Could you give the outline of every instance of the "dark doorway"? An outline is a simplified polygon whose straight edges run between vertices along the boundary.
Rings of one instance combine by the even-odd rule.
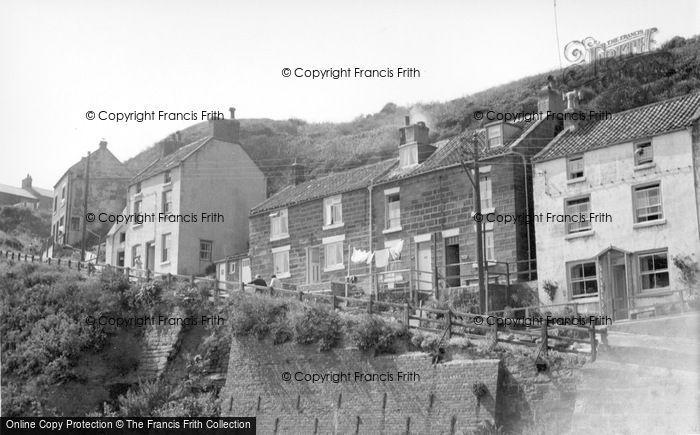
[[[445,279],[447,287],[460,287],[460,266],[459,262],[460,256],[459,241],[457,236],[445,239],[445,255],[446,275]]]

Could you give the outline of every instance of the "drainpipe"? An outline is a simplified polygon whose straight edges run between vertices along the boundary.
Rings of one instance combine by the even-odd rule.
[[[527,246],[528,250],[527,254],[528,258],[528,279],[532,278],[531,277],[532,258],[531,247],[531,240],[530,227],[531,223],[529,220],[530,215],[529,204],[528,182],[527,173],[527,163],[525,155],[517,151],[510,150],[510,153],[520,156],[522,161],[523,171],[525,186],[525,199],[526,203],[525,205],[526,215],[528,218],[526,229],[527,235]]]
[[[374,182],[374,180],[371,180],[368,187],[368,237],[368,252],[372,253],[372,226],[373,222],[372,217],[372,197]],[[372,273],[373,271],[372,263],[370,260],[369,267],[370,293],[370,299],[374,288],[374,281]]]

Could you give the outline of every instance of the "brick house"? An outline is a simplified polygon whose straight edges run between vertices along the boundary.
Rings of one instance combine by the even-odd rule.
[[[413,124],[408,123],[400,129],[398,158],[334,174],[283,189],[251,211],[251,257],[253,272],[268,275],[275,273],[285,281],[298,285],[332,281],[344,282],[346,277],[357,277],[357,285],[365,291],[389,290],[434,292],[436,288],[464,287],[473,284],[475,255],[475,225],[473,219],[473,188],[462,166],[464,141],[475,133],[468,130],[454,138],[433,144],[428,141],[428,128],[421,122]],[[543,148],[559,131],[562,122],[553,119],[540,119],[515,123],[497,122],[488,124],[477,132],[486,142],[481,165],[483,213],[506,214],[524,213],[532,208],[530,157]],[[526,268],[534,256],[534,233],[528,225],[485,223],[486,254],[494,276],[508,263],[513,271]],[[540,110],[561,111],[561,94],[547,86],[539,96]],[[374,260],[369,265],[348,261],[354,249],[375,252]],[[511,281],[518,279],[518,274],[510,275]],[[386,261],[386,252],[391,249],[390,259]]]
[[[162,144],[160,157],[154,161],[129,181],[126,194],[128,198],[124,216],[144,216],[143,222],[135,221],[113,227],[107,240],[107,250],[110,264],[149,270],[154,272],[187,275],[198,275],[208,272],[216,260],[248,251],[248,215],[250,208],[265,199],[266,187],[265,176],[239,143],[240,124],[231,108],[231,119],[209,120],[210,134],[184,146],[176,135]]]
[[[90,154],[89,161],[89,188],[87,202],[87,210],[84,210],[87,159],[85,157],[69,168],[54,186],[52,213],[52,243],[49,248],[49,255],[59,255],[64,244],[75,248],[79,248],[81,244],[83,226],[85,222],[85,212],[114,214],[119,212],[124,208],[127,184],[132,175],[125,165],[116,158],[107,147],[107,142],[102,139],[98,149]],[[109,230],[110,225],[96,220],[87,225],[86,236],[90,245],[100,241],[97,235],[102,236]]]
[[[535,207],[539,212],[564,215],[593,214],[601,217],[583,222],[536,222],[538,277],[551,282],[557,289],[552,303],[579,303],[581,311],[601,312],[617,320],[632,317],[642,311],[655,310],[655,305],[679,300],[677,291],[684,288],[680,272],[672,262],[674,256],[688,257],[697,263],[700,258],[700,141],[700,92],[613,114],[609,119],[578,125],[570,122],[550,145],[534,158],[536,175],[534,179]],[[543,293],[539,298],[549,302],[551,298]]]
[[[18,187],[0,184],[0,205],[15,205],[42,210],[51,210],[51,206],[53,201],[53,191],[37,187],[32,185],[32,178],[29,174],[21,181],[21,187]]]

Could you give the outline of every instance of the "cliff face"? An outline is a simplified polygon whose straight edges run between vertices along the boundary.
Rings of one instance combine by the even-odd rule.
[[[341,349],[320,353],[317,347],[294,344],[274,345],[267,341],[234,338],[231,347],[226,383],[220,393],[222,416],[257,416],[257,428],[262,433],[457,433],[474,428],[483,421],[494,423],[499,367],[499,360],[491,359],[470,360],[464,359],[433,365],[429,355],[422,353],[374,357],[353,349]],[[474,384],[483,384],[482,395],[478,400],[474,392]]]

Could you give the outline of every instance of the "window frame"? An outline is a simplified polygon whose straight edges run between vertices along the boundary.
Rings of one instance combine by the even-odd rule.
[[[172,189],[167,189],[169,190],[164,190],[162,193],[162,197],[161,204],[162,212],[167,215],[172,214],[173,214],[173,206],[172,193]],[[166,201],[169,193],[169,197],[170,195],[169,201]],[[166,211],[166,205],[170,205],[169,206]]]
[[[341,270],[345,268],[344,259],[344,243],[343,239],[338,241],[331,242],[329,243],[323,244],[323,248],[324,258],[323,263],[324,271],[330,271]],[[329,263],[329,259],[331,258],[330,251],[331,249],[335,250],[333,256],[335,261],[333,264]]]
[[[480,186],[481,211],[493,209],[493,199],[492,178],[490,173],[481,173],[479,182]],[[487,205],[484,204],[485,197],[487,197],[488,201]],[[488,195],[484,195],[484,193],[488,193]],[[488,185],[488,190],[485,186]]]
[[[271,249],[273,274],[275,274],[277,278],[288,278],[291,276],[290,271],[290,245],[286,245],[288,246],[279,247]],[[278,270],[278,259],[280,258],[284,259],[282,263],[287,267],[282,268],[282,270]]]
[[[164,173],[164,182],[165,184],[173,182],[172,181],[172,177],[171,170],[165,170]]]
[[[396,192],[385,194],[385,213],[384,226],[386,231],[399,230],[402,228],[401,223],[401,219],[400,192],[396,190]],[[393,204],[396,203],[397,210],[399,215],[393,218],[391,218],[391,204]],[[396,225],[391,224],[395,221],[397,221]]]
[[[288,213],[288,209],[284,208],[277,211],[269,215],[270,219],[270,239],[271,241],[284,239],[289,237]],[[284,226],[287,231],[276,233],[275,230],[275,221],[278,220],[281,222],[284,222]],[[280,225],[280,230],[282,230],[282,225]]]
[[[229,261],[228,273],[229,275],[237,273],[236,272],[237,268],[236,264],[238,263],[235,261],[231,261],[230,263]]]
[[[171,244],[171,233],[165,233],[161,235],[161,263],[165,263],[170,261],[169,253]]]
[[[69,226],[70,224],[70,231],[80,231],[80,227],[81,223],[80,217],[72,216],[71,215]],[[74,225],[74,222],[77,222],[77,225]]]
[[[399,148],[399,167],[402,168],[412,167],[418,165],[418,147],[414,144],[406,145]]]
[[[652,142],[650,139],[648,140],[639,141],[634,143],[634,160],[635,166],[640,166],[650,164],[654,162],[654,155]],[[647,160],[641,160],[641,155],[644,153],[639,153],[638,150],[648,148],[650,156]]]
[[[142,244],[136,244],[131,247],[131,267],[137,268],[136,261],[137,257],[138,258],[140,263],[141,263],[139,268],[143,266],[142,255],[142,253],[140,252]],[[140,255],[135,255],[135,254],[139,254]]]
[[[579,180],[585,178],[585,162],[583,153],[578,155],[568,156],[566,162],[567,180]],[[571,169],[571,165],[572,161],[580,161],[581,163],[580,174],[582,175],[576,176],[572,176],[573,173]]]
[[[487,143],[489,148],[501,147],[504,143],[503,138],[503,126],[501,122],[499,124],[491,126],[486,127],[486,135]],[[498,133],[492,136],[492,132]]]
[[[668,249],[666,247],[665,249],[661,249],[642,252],[636,254],[637,258],[637,277],[639,281],[639,288],[641,293],[651,293],[669,291],[671,284],[670,278],[670,273]],[[644,272],[642,270],[642,260],[647,257],[659,255],[660,253],[666,256],[666,269],[656,269]],[[666,280],[667,278],[668,285],[661,287],[656,287],[644,288],[644,276],[664,274],[665,273],[667,275]],[[654,262],[653,258],[651,262]]]
[[[142,212],[142,200],[140,199],[136,199],[135,201],[134,199],[133,210],[133,214],[141,214]],[[138,208],[137,206],[138,204]]]
[[[330,197],[324,198],[323,207],[323,215],[324,229],[331,228],[340,227],[344,225],[342,195],[336,195]],[[334,207],[339,207],[339,221],[335,222],[333,221],[334,213],[334,209],[337,210],[338,209]]]
[[[632,186],[633,220],[634,218],[633,224],[643,224],[656,222],[660,222],[664,220],[664,211],[661,187],[661,180]],[[655,219],[640,220],[638,212],[639,209],[637,193],[642,190],[648,189],[656,186],[658,190],[658,204],[659,210],[658,217]],[[655,206],[646,206],[647,209]]]
[[[595,259],[591,259],[587,260],[577,261],[567,264],[567,279],[570,292],[570,299],[581,299],[591,297],[599,297],[600,293],[600,288],[598,280],[598,266]],[[595,271],[594,280],[596,289],[595,293],[587,293],[585,283],[593,280],[585,275],[585,265],[592,264]],[[576,278],[574,281],[572,270],[578,266],[582,266],[582,278]],[[584,293],[577,295],[575,293],[574,283],[584,283]]]
[[[484,236],[484,256],[487,261],[497,261],[496,257],[495,246],[495,233],[493,228],[489,229],[485,229],[483,232]],[[489,257],[489,250],[493,251],[492,252],[492,257]],[[491,245],[489,247],[489,238]]]
[[[577,234],[588,231],[592,231],[592,225],[590,221],[585,222],[565,222],[566,228],[566,234]],[[587,209],[585,214],[589,214],[591,209],[591,199],[590,195],[584,195],[564,199],[564,214],[568,215],[572,214],[569,209],[570,205],[570,202],[585,200],[588,205]],[[578,228],[576,231],[572,230],[572,226],[577,226]],[[575,213],[581,213],[581,210],[576,210]],[[583,227],[582,224],[586,225],[588,226]]]
[[[201,239],[199,241],[200,246],[199,253],[199,261],[211,262],[213,258],[213,241],[209,240]],[[209,248],[208,250],[204,249],[203,248],[203,244],[208,244]],[[202,256],[203,253],[208,253],[208,258]]]

